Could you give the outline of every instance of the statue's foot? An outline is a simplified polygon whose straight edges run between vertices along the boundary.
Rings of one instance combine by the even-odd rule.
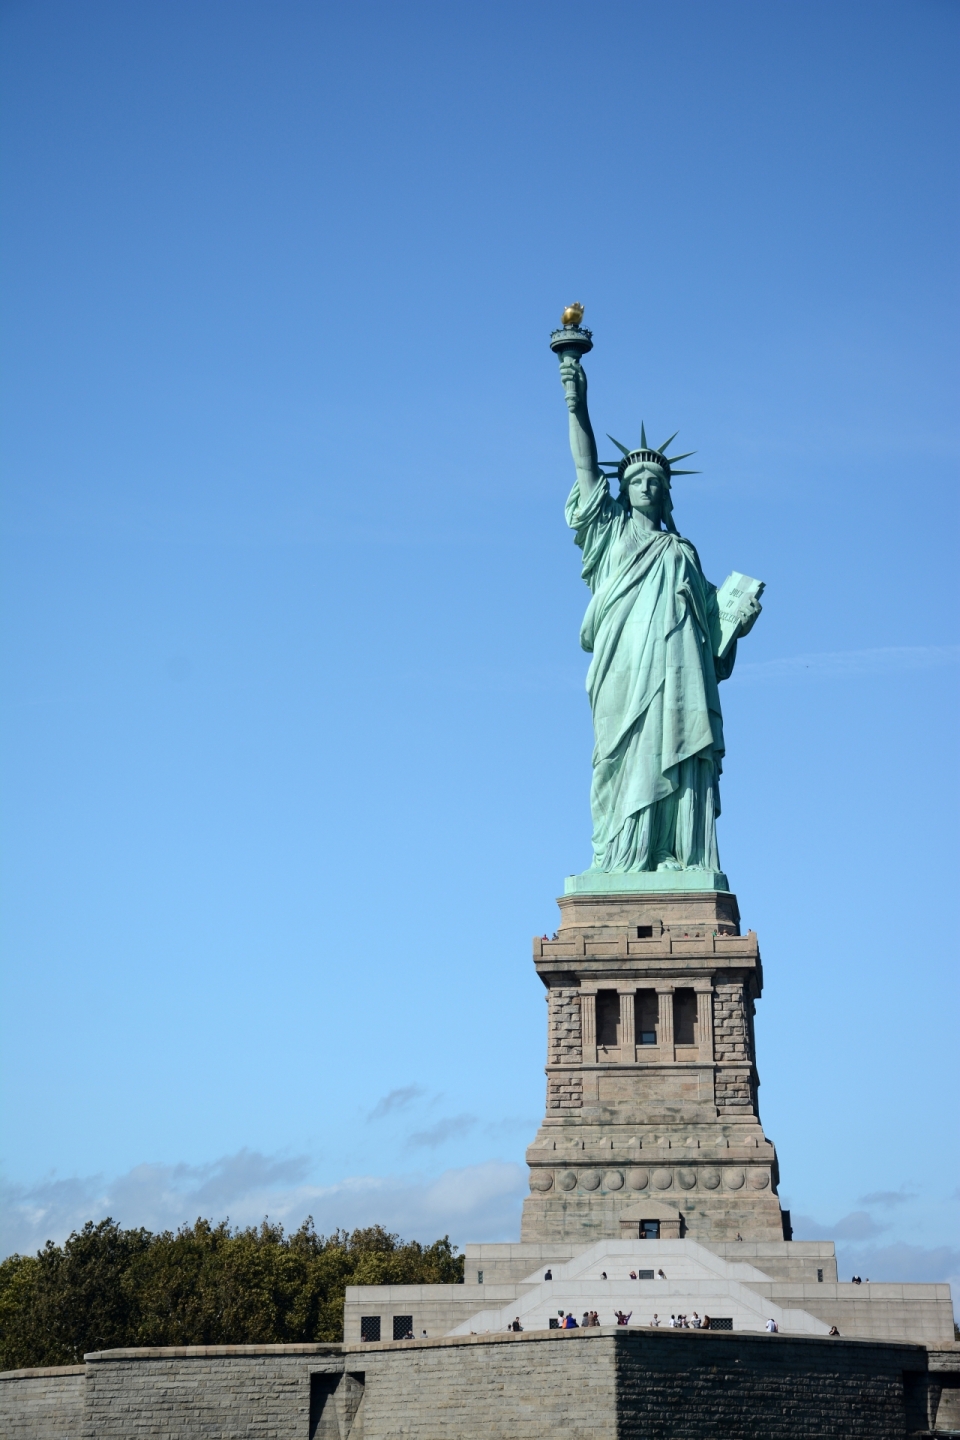
[[[659,863],[657,867],[657,871],[681,871],[684,867],[674,859],[669,859]]]

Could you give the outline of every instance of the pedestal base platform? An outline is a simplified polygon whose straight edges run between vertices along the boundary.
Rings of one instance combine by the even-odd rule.
[[[729,883],[725,873],[715,870],[668,870],[625,872],[607,872],[593,869],[564,878],[564,894],[644,894],[711,891],[716,892],[729,892]]]

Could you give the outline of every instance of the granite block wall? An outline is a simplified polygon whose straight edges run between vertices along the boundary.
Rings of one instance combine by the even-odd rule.
[[[311,1372],[331,1372],[337,1379],[344,1369],[339,1346],[290,1346],[180,1347],[104,1352],[88,1358],[84,1419],[78,1440],[207,1440],[306,1440],[310,1433]]]
[[[897,1440],[926,1427],[926,1410],[919,1390],[926,1372],[926,1353],[919,1347],[873,1345],[864,1341],[844,1342],[783,1336],[752,1337],[706,1333],[655,1335],[646,1332],[617,1339],[617,1392],[621,1440],[741,1440]],[[670,1343],[692,1338],[692,1345]]]
[[[608,1334],[553,1331],[525,1335],[481,1336],[425,1343],[415,1349],[391,1345],[370,1348],[366,1357],[351,1352],[348,1362],[354,1370],[364,1363],[366,1378],[362,1440],[397,1440],[400,1436],[428,1440],[459,1440],[463,1437],[482,1436],[487,1440],[532,1440],[560,1436],[565,1440],[617,1440],[615,1346]]]
[[[85,1365],[34,1369],[24,1369],[0,1373],[0,1437],[4,1440],[81,1440],[85,1386]]]
[[[454,1440],[480,1435],[492,1440],[719,1440],[906,1440],[929,1433],[940,1412],[953,1415],[960,1347],[948,1344],[930,1352],[918,1345],[805,1337],[597,1328],[589,1330],[491,1334],[371,1345],[227,1347],[106,1352],[89,1357],[85,1375],[78,1368],[57,1372],[13,1372],[0,1381],[0,1432],[5,1440],[247,1440]]]

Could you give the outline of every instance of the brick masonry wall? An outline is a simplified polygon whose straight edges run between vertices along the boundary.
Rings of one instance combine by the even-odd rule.
[[[721,1113],[747,1113],[752,1111],[752,1089],[750,1071],[725,1069],[718,1072],[715,1079],[715,1094],[717,1107]]]
[[[620,1440],[723,1440],[899,1440],[926,1424],[926,1409],[920,1391],[926,1368],[926,1353],[921,1348],[779,1336],[755,1337],[689,1332],[654,1335],[648,1332],[618,1338],[617,1365]]]
[[[554,1073],[548,1080],[547,1112],[561,1110],[573,1110],[582,1108],[583,1088],[582,1075],[558,1078]]]
[[[4,1440],[80,1440],[82,1427],[85,1384],[85,1367],[81,1365],[33,1370],[17,1370],[0,1374],[0,1437]]]
[[[202,1440],[240,1440],[307,1440],[310,1429],[310,1371],[342,1371],[340,1346],[241,1346],[106,1352],[89,1360],[83,1424],[79,1440]]]
[[[582,1042],[580,997],[576,988],[554,987],[548,991],[548,1065],[579,1065],[582,1060]],[[547,1093],[547,1113],[582,1109],[583,1086],[582,1074],[578,1072],[569,1076],[559,1076],[554,1072],[548,1076]]]
[[[366,1368],[366,1389],[362,1413],[362,1440],[392,1440],[401,1436],[425,1440],[457,1440],[482,1436],[487,1440],[538,1440],[560,1436],[565,1440],[617,1440],[614,1345],[596,1332],[558,1332],[472,1337],[456,1342],[440,1341],[413,1348],[382,1346],[376,1354],[347,1353],[348,1369]]]
[[[743,986],[741,982],[717,982],[714,992],[714,1048],[715,1058],[718,1063],[752,1065],[753,1059],[749,1045],[749,1029],[744,1000]]]
[[[80,1374],[12,1375],[0,1382],[4,1440],[235,1440],[400,1440],[457,1440],[480,1435],[490,1440],[714,1440],[905,1440],[926,1430],[929,1407],[953,1377],[950,1367],[931,1377],[924,1347],[876,1342],[701,1332],[596,1329],[487,1335],[378,1345],[244,1347],[106,1352],[88,1359],[82,1424],[77,1425]]]
[[[575,988],[558,987],[548,990],[548,1063],[553,1065],[581,1063],[582,1059],[581,1013],[579,993]]]
[[[362,1440],[398,1440],[402,1436],[444,1440],[482,1434],[486,1440],[532,1440],[560,1435],[574,1440],[762,1440],[901,1440],[926,1428],[926,1353],[923,1347],[854,1341],[649,1330],[628,1332],[610,1329],[441,1340],[416,1346],[346,1347],[345,1368],[365,1371],[366,1387],[362,1413]]]
[[[752,1002],[747,1002],[742,982],[718,982],[714,992],[714,1056],[719,1066],[715,1078],[715,1094],[719,1115],[756,1113],[756,1075],[754,1061]]]

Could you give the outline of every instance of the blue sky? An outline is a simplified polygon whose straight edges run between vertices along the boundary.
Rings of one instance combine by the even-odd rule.
[[[380,1220],[418,1238],[515,1238],[526,1147],[543,1112],[544,1007],[528,940],[555,925],[563,876],[588,863],[590,728],[578,631],[587,596],[561,508],[572,477],[562,393],[546,341],[564,303],[583,299],[597,342],[588,364],[595,425],[624,439],[679,430],[704,473],[675,484],[675,517],[717,583],[733,568],[766,580],[764,613],[723,690],[727,738],[720,855],[764,954],[766,988],[757,1018],[763,1124],[779,1148],[783,1194],[806,1235],[839,1237],[847,1269],[919,1280],[959,1274],[956,1145],[957,610],[956,605],[956,5],[939,0],[906,3],[280,4],[9,3],[3,8],[4,190],[4,1247],[26,1249],[108,1211],[127,1224],[175,1225],[200,1213],[345,1225]]]

